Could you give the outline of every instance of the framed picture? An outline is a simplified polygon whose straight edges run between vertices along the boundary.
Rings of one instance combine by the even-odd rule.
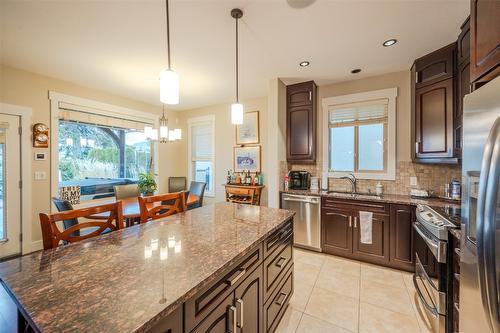
[[[259,111],[248,112],[244,113],[243,118],[243,124],[236,126],[236,144],[238,145],[255,144],[259,143]]]
[[[234,147],[234,172],[242,172],[248,170],[251,172],[261,172],[261,146],[247,146],[245,147]]]

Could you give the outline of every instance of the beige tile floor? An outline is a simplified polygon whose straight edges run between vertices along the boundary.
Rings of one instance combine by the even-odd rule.
[[[289,306],[276,332],[281,333],[409,333],[430,333],[429,324],[422,320],[415,302],[415,292],[412,281],[412,275],[409,273],[324,254],[299,249],[295,249],[294,256],[294,293]]]

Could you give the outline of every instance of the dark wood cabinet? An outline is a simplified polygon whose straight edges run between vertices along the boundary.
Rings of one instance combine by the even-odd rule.
[[[415,207],[409,205],[389,204],[373,202],[322,197],[322,251],[327,253],[409,271],[414,271],[414,246],[413,225],[415,218]],[[361,242],[360,211],[372,212],[372,237],[371,242]]]
[[[237,333],[258,333],[262,332],[262,328],[263,322],[262,318],[263,304],[262,269],[256,269],[252,274],[245,279],[235,290],[235,300],[234,305],[236,309],[237,318],[236,319]]]
[[[471,0],[471,6],[470,29],[470,60],[471,64],[470,71],[470,78],[472,83],[477,84],[488,82],[500,74],[500,1],[490,0]]]
[[[264,332],[268,333],[275,332],[276,329],[288,306],[289,301],[293,293],[294,288],[293,269],[293,264],[288,270],[278,286],[273,292],[270,298],[265,302],[263,314],[264,320]]]
[[[453,158],[454,154],[453,147],[453,79],[449,78],[415,90],[415,125],[416,147],[416,156],[417,162],[426,162],[426,158],[431,162],[446,162],[442,159],[448,159]]]
[[[338,255],[349,255],[353,253],[352,235],[352,210],[349,208],[346,209],[342,208],[322,208],[322,250],[328,253]]]
[[[376,263],[389,263],[389,215],[373,214],[372,221],[372,243],[363,243],[361,240],[361,228],[360,224],[359,211],[355,212],[353,227],[353,254],[359,259]]]
[[[192,331],[192,333],[225,333],[227,332],[236,333],[234,329],[233,329],[237,314],[236,313],[236,307],[233,306],[233,293],[227,297],[206,317],[204,319],[201,324]]]
[[[457,52],[456,56],[457,60],[457,65],[465,62],[469,62],[470,58],[470,17],[468,17],[461,27],[461,32],[457,39]]]
[[[183,314],[182,307],[179,307],[166,317],[161,319],[152,327],[148,331],[148,333],[183,333],[183,324],[182,326]]]
[[[451,44],[420,58],[415,61],[415,65],[416,77],[415,88],[419,89],[420,88],[453,77],[454,69],[454,56],[456,48],[456,43]]]
[[[415,219],[415,207],[413,206],[391,204],[390,221],[390,265],[393,267],[406,270],[413,270],[414,266],[414,230],[413,226]]]
[[[316,84],[312,81],[301,83],[287,86],[286,99],[286,143],[287,161],[295,163],[314,163],[316,159]]]

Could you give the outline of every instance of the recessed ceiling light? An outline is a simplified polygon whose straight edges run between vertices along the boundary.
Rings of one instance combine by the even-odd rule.
[[[308,61],[303,61],[299,63],[299,66],[304,67],[309,66],[310,64],[310,62]]]
[[[359,69],[355,69],[351,70],[351,74],[356,74],[361,72],[361,69],[357,68]]]
[[[397,43],[397,39],[391,39],[384,41],[383,44],[384,47],[388,47],[393,45]]]

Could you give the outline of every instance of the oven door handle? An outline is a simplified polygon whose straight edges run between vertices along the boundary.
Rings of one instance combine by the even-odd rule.
[[[437,262],[440,263],[446,263],[446,244],[442,242],[437,242],[433,240],[424,234],[424,232],[420,229],[421,224],[419,222],[415,222],[413,226],[414,228],[422,239],[428,246],[430,250],[436,258]]]

